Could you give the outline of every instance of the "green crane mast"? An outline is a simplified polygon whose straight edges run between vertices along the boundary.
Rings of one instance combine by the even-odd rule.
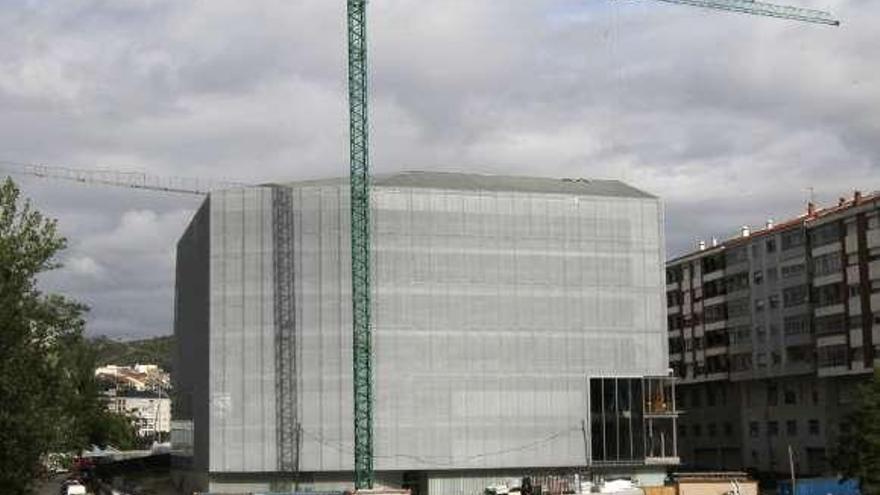
[[[367,44],[366,0],[347,0],[348,78],[350,142],[350,182],[352,289],[354,421],[354,456],[355,488],[360,489],[373,488],[373,403],[371,325],[370,189],[369,152]],[[822,11],[747,0],[655,0],[664,2],[828,25],[840,25],[831,15]]]
[[[373,419],[371,319],[370,195],[368,105],[367,41],[366,0],[347,0],[348,60],[349,121],[350,129],[350,186],[352,290],[353,356],[354,421],[354,453],[355,485],[356,489],[373,488]]]

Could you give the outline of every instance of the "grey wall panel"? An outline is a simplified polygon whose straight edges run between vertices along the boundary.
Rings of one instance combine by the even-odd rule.
[[[654,198],[597,198],[539,194],[374,188],[374,322],[376,401],[376,469],[457,468],[578,465],[585,460],[580,421],[584,416],[584,378],[585,374],[665,374],[666,359],[657,349],[665,349],[661,277],[662,245],[659,204]],[[347,469],[351,466],[351,399],[348,224],[347,188],[324,184],[297,189],[300,220],[300,326],[303,360],[303,471]]]
[[[177,345],[174,357],[174,374],[175,402],[173,412],[175,420],[193,421],[193,442],[194,468],[201,470],[207,470],[209,435],[208,411],[209,397],[209,367],[207,351],[210,333],[209,322],[209,303],[210,291],[209,268],[210,230],[210,202],[205,200],[177,245],[174,332]]]
[[[276,447],[273,286],[271,191],[267,188],[246,188],[219,192],[211,195],[211,250],[210,257],[211,287],[210,309],[211,319],[210,364],[210,471],[215,472],[263,472],[276,469]]]
[[[295,232],[296,244],[294,252],[298,270],[296,279],[297,309],[297,338],[301,345],[300,387],[301,423],[303,437],[300,469],[306,471],[329,471],[350,469],[353,464],[352,449],[352,375],[351,330],[349,216],[348,190],[341,187],[306,187],[294,189]]]

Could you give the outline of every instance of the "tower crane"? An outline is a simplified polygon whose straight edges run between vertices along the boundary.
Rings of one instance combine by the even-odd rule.
[[[373,487],[373,414],[370,244],[370,203],[368,93],[366,0],[347,0],[348,86],[350,145],[350,185],[352,289],[354,425],[354,469],[356,489],[368,489]],[[816,10],[749,0],[655,0],[668,3],[686,5],[724,11],[835,26],[840,22],[826,12]]]
[[[114,169],[85,169],[62,166],[0,160],[0,173],[4,173],[87,184],[95,184],[176,194],[203,196],[215,190],[246,186],[242,183],[218,181],[195,178],[173,177],[163,177],[151,175],[141,172],[125,171]]]

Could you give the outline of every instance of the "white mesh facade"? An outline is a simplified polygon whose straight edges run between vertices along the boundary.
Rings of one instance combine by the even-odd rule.
[[[622,185],[620,190],[560,187],[556,191],[545,178],[539,190],[515,187],[472,188],[377,179],[373,191],[373,276],[376,469],[380,471],[575,466],[586,463],[582,420],[586,418],[586,375],[665,375],[667,369],[661,209],[657,199]],[[276,468],[271,248],[271,197],[267,188],[211,194],[211,450],[211,472],[273,472]],[[344,180],[289,184],[293,191],[298,410],[302,430],[300,471],[308,472],[352,470],[352,387],[348,186]]]
[[[275,402],[274,336],[271,191],[267,188],[250,188],[225,191],[210,195],[210,328],[207,349],[209,356],[209,470],[213,472],[261,472],[277,465]],[[195,429],[205,428],[196,417]]]

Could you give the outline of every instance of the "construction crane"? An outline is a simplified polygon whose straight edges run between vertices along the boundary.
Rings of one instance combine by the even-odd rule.
[[[246,184],[234,182],[216,181],[196,178],[174,177],[162,177],[151,175],[141,172],[123,171],[112,169],[83,169],[60,166],[0,160],[0,173],[74,182],[85,184],[94,184],[178,194],[203,196],[216,190],[247,186]]]
[[[354,431],[354,469],[356,489],[368,489],[373,487],[373,410],[370,245],[370,192],[367,40],[366,0],[347,0],[348,83],[350,143],[350,181],[353,353]],[[836,26],[840,23],[827,12],[816,10],[748,0],[656,0],[668,3],[687,5],[717,10]]]

